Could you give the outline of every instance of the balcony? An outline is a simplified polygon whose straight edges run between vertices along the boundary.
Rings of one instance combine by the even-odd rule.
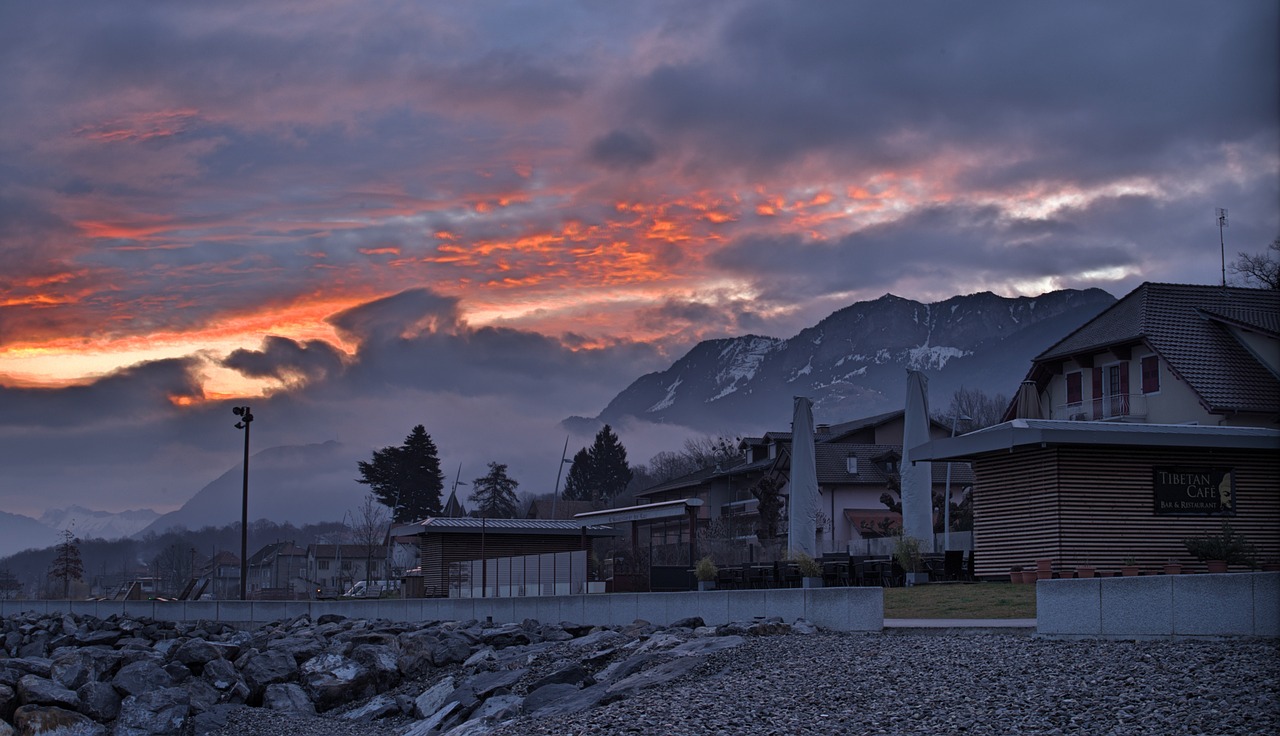
[[[1113,395],[1086,401],[1058,405],[1053,408],[1051,419],[1079,421],[1145,421],[1148,413],[1147,397],[1141,393]]]

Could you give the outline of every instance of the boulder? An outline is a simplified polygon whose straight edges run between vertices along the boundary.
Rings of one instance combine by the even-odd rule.
[[[470,689],[478,699],[483,699],[497,691],[509,688],[521,679],[524,673],[524,668],[481,673],[465,680],[461,687]]]
[[[397,654],[390,645],[368,643],[355,646],[351,654],[351,658],[367,668],[372,675],[374,687],[379,691],[390,689],[399,683],[401,677],[397,662]]]
[[[620,679],[607,687],[610,695],[622,694],[627,695],[639,690],[666,684],[686,674],[702,664],[705,658],[698,656],[689,656],[670,661]]]
[[[106,682],[92,681],[86,683],[77,689],[76,693],[80,701],[79,712],[98,721],[110,721],[118,717],[120,706],[122,701],[120,696],[112,685]]]
[[[273,710],[281,711],[301,715],[313,716],[317,713],[315,706],[308,697],[302,687],[295,683],[276,683],[267,686],[263,696],[263,707]]]
[[[173,660],[184,665],[194,673],[199,675],[203,670],[205,664],[216,659],[222,659],[229,648],[217,646],[201,639],[190,639],[178,646],[172,656]]]
[[[16,689],[19,700],[24,706],[29,704],[61,707],[71,710],[77,710],[80,704],[79,698],[75,692],[50,679],[43,678],[36,675],[24,675],[19,681]]]
[[[0,684],[0,721],[6,721],[11,720],[14,711],[19,705],[18,698],[15,690],[10,686]]]
[[[112,736],[158,736],[176,734],[180,732],[190,713],[190,696],[186,689],[178,687],[156,689],[143,694],[126,697],[122,703],[120,712]]]
[[[450,702],[441,708],[429,717],[416,722],[403,732],[401,736],[431,736],[449,717],[453,715],[459,706],[458,702]]]
[[[120,665],[122,656],[119,652],[99,647],[85,647],[60,654],[52,660],[50,678],[73,690],[77,689],[87,682],[108,679]]]
[[[447,676],[415,698],[413,713],[420,718],[428,718],[441,708],[447,700],[450,695],[456,688],[453,676]]]
[[[304,688],[320,713],[344,703],[370,696],[374,690],[374,679],[370,671],[363,665],[347,657],[335,654],[323,654],[305,661],[300,669],[300,677]]]
[[[173,678],[158,664],[154,661],[147,659],[132,662],[121,667],[110,683],[123,696],[134,696],[161,689],[170,688],[175,684]]]
[[[85,736],[107,736],[107,731],[105,727],[82,714],[54,706],[24,705],[16,710],[13,721],[16,731],[24,736],[66,735]]]
[[[529,684],[528,690],[533,691],[546,685],[566,683],[577,687],[590,677],[586,669],[579,662],[569,662]]]
[[[203,668],[201,679],[221,694],[218,702],[242,703],[247,702],[250,695],[250,689],[244,679],[231,662],[225,659],[216,659],[206,663]]]
[[[298,665],[291,653],[273,650],[248,654],[248,659],[240,658],[246,662],[240,668],[240,672],[251,692],[250,697],[255,699],[261,696],[265,688],[271,684],[287,682],[296,679],[298,675]]]
[[[342,717],[347,720],[370,721],[400,714],[400,708],[395,698],[391,695],[381,694],[372,698],[364,705],[345,713]]]

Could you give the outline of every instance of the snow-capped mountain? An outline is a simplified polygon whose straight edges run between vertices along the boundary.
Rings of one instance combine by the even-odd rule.
[[[161,515],[150,509],[129,510],[116,513],[92,510],[79,506],[72,506],[65,509],[51,509],[44,512],[39,519],[40,523],[56,531],[70,529],[79,539],[98,538],[111,540],[130,536],[144,529]]]
[[[922,370],[929,376],[932,406],[942,410],[961,385],[1012,397],[1029,366],[1031,358],[1116,301],[1107,291],[1092,289],[1055,291],[1036,297],[1005,298],[986,292],[925,304],[891,295],[850,305],[786,340],[754,335],[701,342],[665,371],[640,377],[610,402],[596,420],[618,424],[630,416],[650,422],[679,424],[710,432],[747,432],[777,424],[790,413],[791,396],[806,395],[814,400],[815,419],[833,423],[902,407],[906,368]]]

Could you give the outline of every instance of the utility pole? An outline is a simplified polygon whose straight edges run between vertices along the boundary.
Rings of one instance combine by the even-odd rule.
[[[250,431],[250,425],[254,418],[248,406],[239,406],[232,409],[233,414],[241,418],[234,426],[238,429],[244,429],[244,441],[242,511],[240,585],[240,597],[242,601],[247,600],[247,579],[248,571],[247,538],[248,494]]]
[[[1223,230],[1228,225],[1227,216],[1227,209],[1223,208],[1216,209],[1218,223],[1220,234],[1220,245],[1222,269],[1222,286],[1225,290],[1226,286],[1225,273],[1225,246]]]
[[[558,470],[556,482],[553,493],[552,518],[557,518],[557,514],[556,509],[558,498],[560,481],[564,464],[571,461],[566,459],[567,453],[567,448],[570,438],[567,434]]]

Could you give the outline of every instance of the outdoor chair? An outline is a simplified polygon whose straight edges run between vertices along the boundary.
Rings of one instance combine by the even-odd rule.
[[[964,574],[963,566],[964,560],[964,550],[947,550],[944,554],[944,563],[943,580],[956,581],[961,580]]]
[[[718,568],[716,584],[718,589],[727,590],[735,590],[742,587],[743,577],[743,571],[738,568],[726,567]]]

